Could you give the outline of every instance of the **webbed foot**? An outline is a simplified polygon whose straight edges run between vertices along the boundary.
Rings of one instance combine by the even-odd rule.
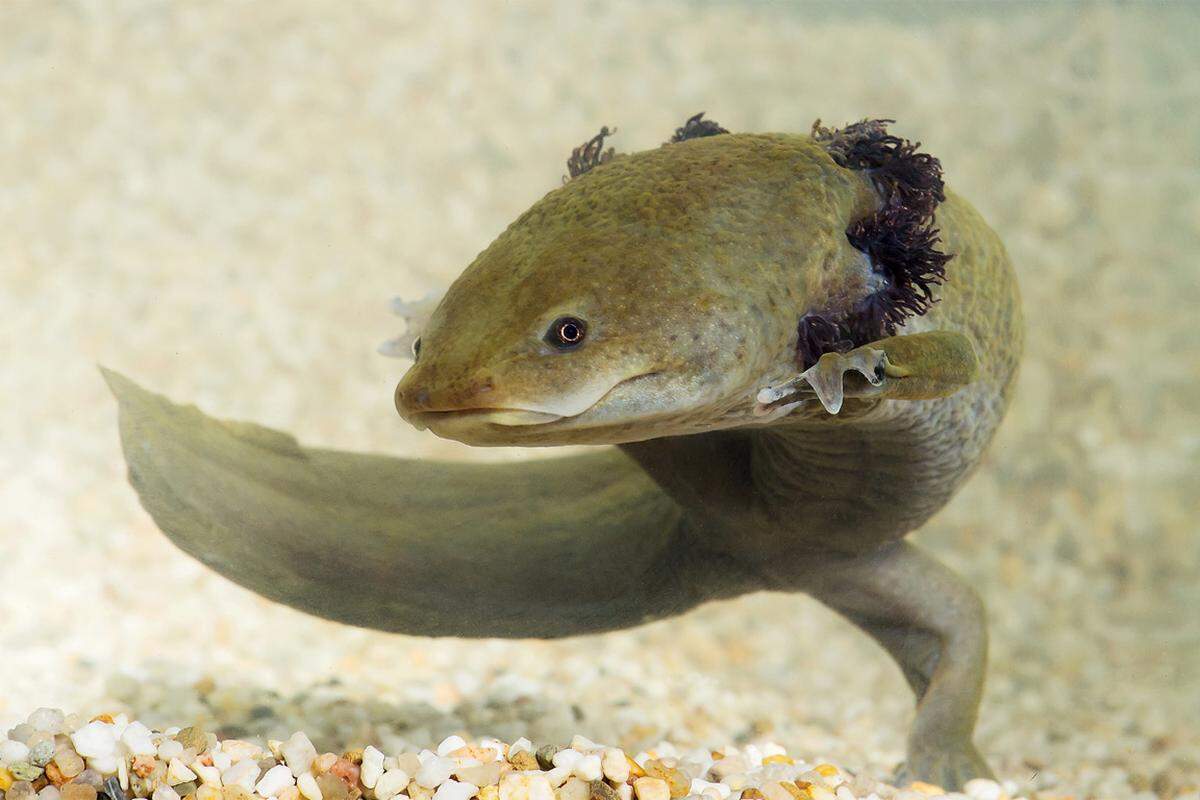
[[[938,786],[948,791],[961,791],[967,781],[978,778],[994,779],[994,775],[981,755],[969,740],[948,744],[910,746],[907,760],[898,767],[894,780],[895,785],[903,787],[915,781],[920,781]]]
[[[844,353],[832,352],[822,355],[816,364],[789,381],[762,389],[758,392],[756,413],[761,416],[772,414],[781,415],[814,396],[830,414],[838,414],[846,397],[868,397],[880,393],[887,375],[888,361],[885,351],[867,345]],[[852,375],[856,373],[864,380],[855,379],[847,386],[847,373]]]
[[[923,400],[950,396],[975,379],[978,363],[971,340],[961,332],[940,330],[892,336],[869,343],[844,353],[825,353],[814,366],[792,379],[760,390],[757,396],[756,416],[773,419],[783,416],[804,402],[815,397],[828,413],[837,415],[846,397],[903,400]]]

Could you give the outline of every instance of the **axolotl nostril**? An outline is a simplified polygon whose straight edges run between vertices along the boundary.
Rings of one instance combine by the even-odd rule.
[[[897,661],[919,701],[901,774],[953,789],[989,771],[971,741],[984,680],[987,643],[983,605],[973,589],[905,538],[945,504],[977,465],[1005,410],[1022,346],[1020,305],[1011,267],[1000,241],[966,201],[944,189],[940,162],[875,119],[806,135],[732,133],[697,114],[661,147],[626,155],[607,147],[608,128],[570,154],[569,178],[527,210],[468,266],[441,298],[395,306],[411,323],[405,336],[383,348],[416,359],[395,393],[403,417],[442,436],[477,445],[614,445],[567,458],[498,464],[449,464],[304,448],[287,434],[244,423],[221,422],[147,392],[116,373],[105,373],[121,404],[121,430],[132,482],[159,526],[184,549],[234,580],[280,602],[353,625],[431,636],[554,637],[626,627],[683,612],[705,601],[767,589],[807,592],[871,635]]]

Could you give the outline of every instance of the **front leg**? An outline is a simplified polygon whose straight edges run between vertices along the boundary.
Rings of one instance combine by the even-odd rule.
[[[824,559],[788,582],[847,618],[881,644],[900,666],[917,698],[917,714],[908,739],[906,762],[901,766],[897,781],[901,786],[917,779],[958,791],[968,779],[993,776],[971,741],[984,682],[987,651],[986,614],[977,593],[958,576],[912,544],[897,541],[862,557]]]
[[[933,331],[884,338],[844,353],[832,352],[823,354],[817,364],[786,382],[760,390],[757,397],[759,415],[781,416],[805,401],[816,397],[830,414],[838,414],[845,398],[914,400],[933,399],[950,395],[972,382],[977,370],[977,360],[971,341],[962,333],[951,331]]]

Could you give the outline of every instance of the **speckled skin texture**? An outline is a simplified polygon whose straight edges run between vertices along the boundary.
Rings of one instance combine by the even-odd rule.
[[[845,227],[878,201],[865,175],[841,168],[806,136],[734,134],[688,141],[615,159],[553,191],[513,223],[453,284],[423,333],[420,357],[395,390],[397,407],[408,420],[469,444],[619,444],[630,459],[606,450],[557,463],[460,467],[302,448],[285,434],[246,424],[216,422],[150,394],[118,375],[107,376],[122,405],[122,436],[132,479],[154,519],[181,547],[245,586],[285,603],[352,624],[433,635],[555,636],[620,627],[679,613],[704,601],[763,589],[804,590],[877,639],[899,663],[920,702],[902,775],[954,788],[989,770],[970,742],[987,662],[983,610],[973,591],[942,566],[901,540],[944,504],[975,466],[1003,415],[1021,348],[1019,302],[1008,261],[998,240],[966,202],[951,194],[936,217],[952,259],[938,304],[893,336],[859,349],[884,352],[894,370],[878,389],[846,376],[847,403],[835,417],[811,400],[785,416],[756,414],[757,391],[795,375],[796,323],[805,312],[843,308],[870,290],[871,266],[846,240]],[[563,314],[587,320],[588,338],[578,349],[557,350],[543,334]],[[591,555],[620,552],[619,568],[597,574]]]
[[[847,219],[871,209],[875,197],[863,177],[836,166],[824,151],[805,136],[742,134],[693,140],[615,159],[551,192],[511,225],[453,284],[422,336],[422,356],[397,389],[397,405],[408,415],[483,407],[529,407],[599,378],[612,383],[653,370],[659,374],[638,388],[639,397],[609,396],[606,409],[534,430],[462,425],[440,420],[433,430],[472,444],[534,444],[605,443],[706,430],[746,422],[757,388],[794,370],[795,323],[808,308],[842,305],[866,292],[867,263],[843,235]],[[588,345],[571,354],[557,354],[541,339],[547,325],[564,312],[589,320]]]
[[[421,358],[396,389],[397,407],[406,418],[469,444],[619,443],[683,510],[669,549],[723,569],[715,594],[765,587],[809,592],[877,639],[901,666],[920,702],[901,778],[924,778],[951,789],[991,772],[971,741],[983,684],[987,643],[983,607],[974,592],[930,557],[899,541],[942,507],[975,467],[1004,414],[1022,345],[1020,306],[1012,271],[1001,243],[965,201],[951,194],[935,217],[952,260],[938,304],[887,340],[867,345],[884,351],[904,376],[887,378],[882,396],[847,378],[848,405],[835,417],[811,401],[783,418],[754,418],[756,391],[795,373],[796,323],[805,313],[845,309],[870,290],[871,265],[847,243],[845,228],[879,202],[865,175],[841,168],[807,136],[742,134],[698,139],[614,160],[554,191],[518,219],[454,284],[431,321]],[[496,424],[492,409],[548,409],[542,398],[563,397],[588,381],[599,382],[589,404],[557,420],[531,425]],[[540,330],[563,313],[589,320],[594,336],[578,350],[562,354],[538,338]]]

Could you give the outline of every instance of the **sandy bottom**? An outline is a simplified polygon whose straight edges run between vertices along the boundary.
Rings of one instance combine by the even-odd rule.
[[[41,704],[90,711],[126,708],[141,718],[176,725],[195,715],[231,731],[280,734],[301,726],[330,745],[393,736],[423,743],[455,730],[546,740],[578,733],[634,748],[663,737],[688,745],[775,738],[791,751],[884,775],[900,757],[911,701],[896,668],[856,631],[806,598],[762,595],[717,605],[633,631],[557,642],[435,641],[347,629],[268,604],[217,577],[173,549],[156,531],[124,480],[112,404],[94,366],[101,361],[210,412],[293,430],[304,442],[427,457],[518,459],[526,452],[473,452],[407,429],[391,410],[391,390],[404,365],[376,356],[374,346],[397,331],[385,300],[442,287],[517,214],[560,181],[568,151],[603,124],[619,126],[619,149],[651,148],[699,109],[735,130],[806,130],[816,116],[833,123],[884,115],[943,159],[951,184],[979,207],[1005,238],[1023,281],[1029,341],[1016,404],[983,469],[919,537],[979,587],[992,613],[993,658],[978,740],[1001,775],[1029,791],[1101,796],[1169,795],[1200,784],[1200,536],[1196,533],[1200,338],[1195,333],[1200,235],[1200,28],[1194,6],[941,7],[942,16],[838,12],[761,3],[316,3],[17,2],[0,4],[0,430],[0,722],[11,723]]]

